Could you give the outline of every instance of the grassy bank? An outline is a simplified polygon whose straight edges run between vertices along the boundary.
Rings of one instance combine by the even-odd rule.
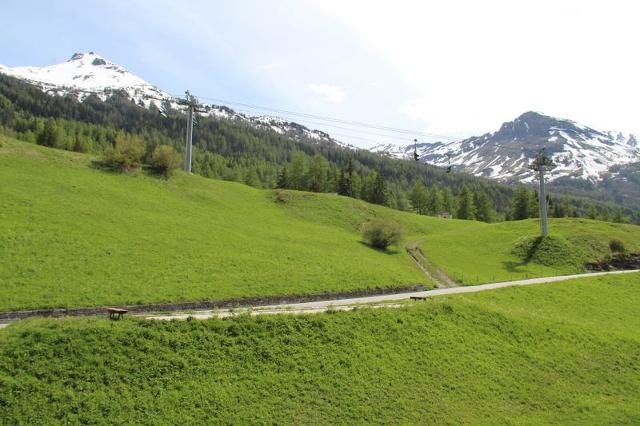
[[[114,323],[103,319],[27,320],[0,331],[0,423],[87,423],[98,422],[162,424],[235,422],[240,423],[543,423],[575,424],[636,423],[640,420],[640,371],[637,363],[640,358],[640,290],[637,275],[632,274],[444,297],[403,308],[302,316],[244,317],[226,320],[151,322],[129,319]]]
[[[566,219],[551,219],[549,225],[551,234],[562,241],[567,253],[539,253],[541,258],[549,258],[546,264],[529,262],[517,253],[519,242],[528,237],[539,235],[539,225],[536,219],[492,224],[468,222],[458,227],[438,230],[427,236],[422,245],[423,251],[440,267],[449,273],[453,278],[466,284],[472,284],[529,278],[537,276],[548,276],[578,273],[583,271],[582,265],[586,262],[602,258],[610,253],[608,245],[612,238],[622,240],[629,251],[640,251],[640,225],[619,224],[583,219],[568,218]]]
[[[298,294],[408,285],[427,281],[403,250],[384,252],[373,250],[360,242],[360,232],[291,216],[275,201],[273,192],[257,190],[244,185],[181,174],[168,181],[154,177],[113,174],[93,168],[89,157],[5,139],[0,154],[0,250],[0,310],[41,307],[86,306],[120,303],[168,302],[270,295]]]

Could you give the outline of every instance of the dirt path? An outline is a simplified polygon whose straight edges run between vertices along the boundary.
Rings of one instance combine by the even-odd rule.
[[[425,255],[419,245],[425,240],[423,239],[411,242],[410,242],[404,247],[414,262],[422,271],[434,284],[438,288],[447,288],[458,287],[459,284],[451,278],[432,261]]]
[[[221,305],[217,308],[205,310],[194,308],[183,308],[174,312],[160,315],[154,315],[149,312],[133,311],[131,315],[152,320],[179,320],[191,317],[199,319],[232,317],[243,314],[257,315],[290,314],[304,314],[325,312],[331,310],[342,311],[353,310],[359,307],[376,308],[397,308],[405,305],[399,302],[414,298],[421,299],[444,295],[478,292],[515,286],[522,286],[549,283],[574,279],[619,274],[638,273],[640,270],[627,270],[623,271],[599,272],[570,275],[536,278],[471,286],[442,288],[426,291],[413,291],[401,293],[389,293],[373,295],[364,295],[357,297],[345,297],[294,303],[287,302],[272,304],[266,304],[231,308],[229,304]],[[95,312],[76,315],[105,315],[105,308],[92,308]],[[10,323],[0,323],[0,329],[8,326]],[[161,308],[155,312],[162,312]]]
[[[244,314],[256,315],[291,314],[304,314],[325,312],[329,310],[352,310],[363,306],[376,308],[387,307],[399,307],[404,305],[396,302],[413,298],[427,298],[444,295],[478,292],[516,286],[522,286],[558,282],[573,279],[617,274],[638,273],[640,270],[601,272],[538,278],[462,287],[443,288],[434,290],[362,297],[347,299],[331,300],[257,307],[258,308],[227,309],[212,311],[200,311],[188,313],[148,316],[143,317],[152,320],[165,320],[186,319],[190,317],[197,319],[222,318]]]

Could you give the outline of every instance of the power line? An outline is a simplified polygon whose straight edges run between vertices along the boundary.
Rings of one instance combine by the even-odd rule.
[[[406,142],[412,140],[406,136],[393,135],[371,132],[355,128],[346,127],[335,124],[330,124],[303,118],[301,119],[296,119],[296,124],[306,124],[311,123],[312,126],[319,125],[326,127],[344,130],[370,136],[376,136],[382,139],[394,139]],[[351,135],[341,135],[332,131],[330,135],[335,136],[351,137],[358,138],[358,137]],[[247,111],[236,109],[237,112],[248,113]],[[379,143],[381,141],[372,141],[375,143]]]
[[[240,105],[247,108],[264,111],[268,111],[276,113],[308,118],[347,125],[404,134],[411,135],[416,135],[433,138],[438,138],[452,141],[459,140],[449,136],[413,130],[365,123],[360,121],[346,120],[337,118],[287,110],[233,101],[196,95],[198,98],[222,104]]]
[[[224,104],[238,105],[252,110],[263,111],[296,117],[296,118],[289,119],[307,123],[311,123],[315,126],[319,125],[386,139],[393,139],[407,142],[410,136],[418,136],[432,138],[444,139],[448,141],[458,141],[459,139],[454,138],[444,135],[379,125],[312,114],[281,109],[256,105],[247,103],[219,99],[210,97],[191,95],[198,98],[214,102],[217,104],[201,106],[225,106]],[[171,99],[156,97],[144,94],[145,98],[156,100],[163,102],[168,100],[173,101],[181,105],[188,105],[182,97],[170,94]],[[331,132],[331,136],[337,136],[362,140],[374,143],[379,143],[382,141],[351,135],[347,135]],[[106,92],[94,91],[73,88],[73,92],[101,95],[100,94],[106,95]],[[252,117],[251,112],[247,111],[243,111],[236,107],[236,111]],[[394,134],[375,133],[368,130],[375,130]],[[207,111],[197,109],[194,111],[203,113]],[[110,92],[117,92],[117,89]]]

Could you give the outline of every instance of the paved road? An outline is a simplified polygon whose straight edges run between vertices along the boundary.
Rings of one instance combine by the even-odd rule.
[[[227,317],[249,312],[253,315],[274,314],[294,314],[323,312],[329,309],[340,310],[350,310],[361,304],[373,304],[372,307],[397,307],[402,305],[388,303],[409,299],[413,297],[430,297],[453,294],[470,293],[516,286],[522,286],[555,282],[578,278],[594,277],[605,275],[635,273],[640,272],[640,270],[631,270],[627,271],[617,271],[546,277],[462,287],[445,288],[418,292],[391,294],[344,299],[266,306],[229,310],[225,309],[213,311],[199,311],[191,313],[180,313],[154,316],[142,315],[148,319],[159,320],[185,319],[191,317],[198,319],[204,319],[216,317],[220,318]]]

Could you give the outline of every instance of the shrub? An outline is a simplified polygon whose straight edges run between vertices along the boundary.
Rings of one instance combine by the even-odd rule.
[[[116,138],[115,145],[106,149],[103,155],[104,162],[111,167],[123,171],[131,171],[137,169],[141,164],[145,149],[144,141],[140,137],[127,135],[118,135]]]
[[[612,252],[615,253],[622,253],[626,251],[624,244],[621,240],[617,239],[611,239],[609,243],[609,247]]]
[[[364,224],[362,231],[363,239],[370,245],[376,248],[385,249],[389,246],[399,244],[403,238],[403,230],[400,224],[391,221],[375,220]]]
[[[173,147],[169,145],[159,145],[154,150],[151,156],[150,164],[153,170],[168,177],[174,174],[177,169],[181,166],[182,162],[181,156],[177,153],[175,151]]]
[[[290,193],[286,191],[279,190],[275,192],[275,201],[279,203],[288,204],[291,199],[291,195]]]

